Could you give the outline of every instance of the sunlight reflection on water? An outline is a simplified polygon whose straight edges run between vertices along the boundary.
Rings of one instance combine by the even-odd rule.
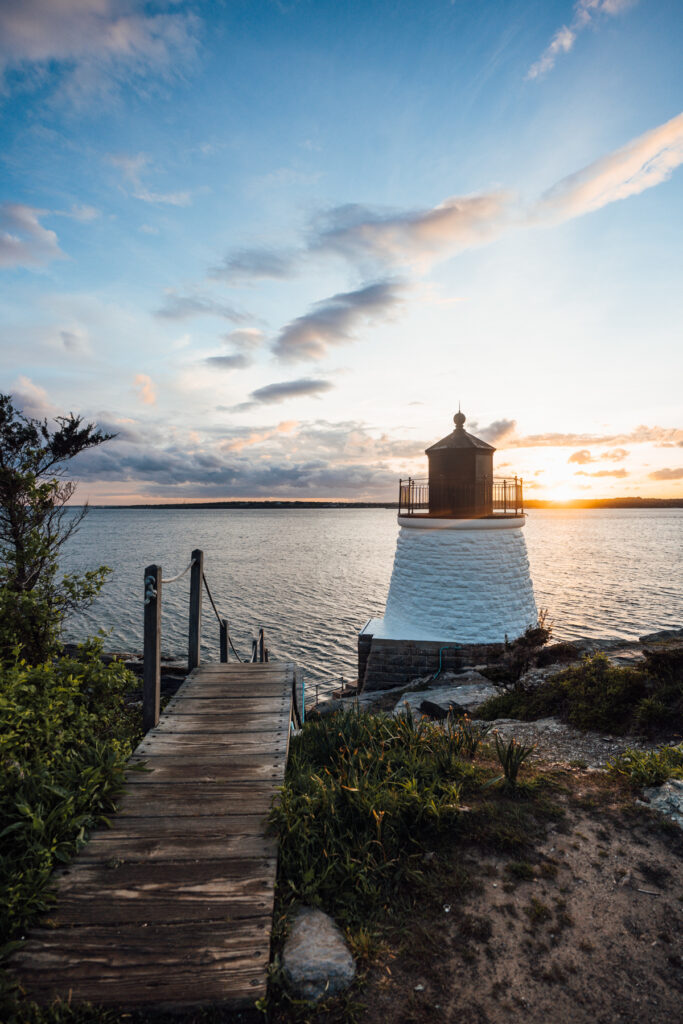
[[[338,683],[340,677],[356,679],[356,635],[368,618],[383,614],[397,535],[396,512],[382,509],[180,510],[93,509],[65,553],[64,568],[76,572],[107,563],[114,571],[96,605],[68,624],[67,639],[78,640],[101,627],[110,632],[105,646],[110,650],[140,652],[142,645],[142,580],[145,565],[160,562],[167,577],[185,567],[193,547],[204,550],[206,575],[218,608],[229,619],[234,645],[246,657],[259,625],[264,627],[272,659],[299,662],[311,681]],[[680,551],[683,509],[661,510],[531,510],[525,530],[537,605],[548,609],[556,638],[595,637],[636,638],[644,633],[683,625]],[[163,653],[180,658],[186,657],[189,576],[163,590]],[[202,651],[206,660],[218,660],[218,625],[205,599]]]

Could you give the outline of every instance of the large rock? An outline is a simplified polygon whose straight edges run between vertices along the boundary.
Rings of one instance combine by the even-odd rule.
[[[500,692],[485,677],[474,671],[470,671],[459,676],[450,674],[445,681],[448,685],[432,686],[425,690],[405,693],[399,700],[394,709],[394,714],[404,713],[407,705],[413,715],[419,715],[420,704],[426,699],[430,702],[440,706],[446,713],[451,703],[471,714],[486,700]]]
[[[312,1001],[318,1001],[324,996],[339,994],[353,982],[356,972],[355,964],[340,930],[333,920],[320,910],[312,908],[302,908],[296,915],[284,947],[282,959],[285,974],[290,985],[299,997]]]
[[[644,794],[649,806],[663,814],[682,829],[683,827],[683,779],[672,779],[660,786],[645,789]]]

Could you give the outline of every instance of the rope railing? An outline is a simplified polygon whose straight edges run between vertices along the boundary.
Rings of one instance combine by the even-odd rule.
[[[203,552],[197,549],[192,552],[190,562],[180,573],[168,578],[163,578],[161,565],[150,565],[145,569],[144,582],[144,644],[143,667],[143,728],[145,733],[158,724],[160,711],[161,614],[162,585],[174,583],[190,573],[189,627],[188,632],[188,673],[200,665],[202,594],[204,589],[219,625],[220,639],[220,661],[224,663],[228,661],[229,648],[240,663],[244,661],[235,648],[229,633],[228,620],[221,615],[215,602],[203,569]],[[264,630],[260,628],[257,640],[253,640],[251,662],[267,662],[269,657],[265,642]]]

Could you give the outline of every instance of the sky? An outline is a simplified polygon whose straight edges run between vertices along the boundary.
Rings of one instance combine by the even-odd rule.
[[[524,477],[526,498],[683,497],[682,320],[683,108],[683,7],[678,0],[263,0],[0,0],[0,386],[28,416],[51,418],[73,411],[118,436],[74,462],[78,500],[104,504],[247,498],[393,500],[400,476],[426,476],[425,448],[448,433],[460,402],[469,430],[496,446],[495,473]]]

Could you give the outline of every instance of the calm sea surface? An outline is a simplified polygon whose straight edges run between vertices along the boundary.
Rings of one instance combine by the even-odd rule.
[[[251,652],[251,638],[263,625],[272,659],[295,661],[305,669],[308,682],[324,685],[356,679],[356,636],[369,617],[383,615],[397,535],[396,513],[391,510],[92,510],[65,552],[64,569],[79,572],[105,563],[114,571],[96,605],[68,624],[67,639],[78,640],[101,627],[108,631],[107,649],[140,653],[142,649],[143,571],[146,564],[161,563],[165,578],[174,575],[187,565],[192,548],[204,549],[206,575],[218,608],[229,621],[234,645],[244,657]],[[556,638],[597,637],[636,638],[644,633],[683,625],[681,549],[683,536],[683,509],[643,510],[530,511],[525,530],[537,605],[548,609]],[[189,577],[163,588],[163,653],[180,658],[186,657],[189,581]],[[208,660],[218,660],[218,625],[205,598],[202,655]]]

